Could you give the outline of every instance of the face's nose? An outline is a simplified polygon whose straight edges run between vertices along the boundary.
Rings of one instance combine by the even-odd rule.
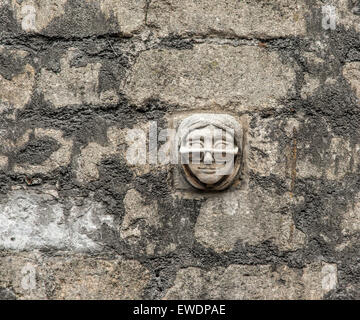
[[[211,152],[207,151],[209,152],[205,152],[204,159],[204,163],[207,164],[212,164],[213,160],[213,156],[212,156]]]

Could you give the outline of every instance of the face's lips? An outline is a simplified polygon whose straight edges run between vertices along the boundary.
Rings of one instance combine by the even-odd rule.
[[[198,167],[198,171],[199,170],[205,173],[212,174],[216,172],[216,168],[210,167]]]

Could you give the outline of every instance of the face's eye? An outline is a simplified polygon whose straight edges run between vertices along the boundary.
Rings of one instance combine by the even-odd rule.
[[[230,148],[232,144],[226,142],[226,141],[220,140],[222,141],[215,142],[214,147],[214,149],[221,149],[219,150]]]
[[[199,140],[190,140],[188,144],[189,146],[190,147],[194,149],[196,148],[197,149],[203,148],[203,142],[202,142]]]

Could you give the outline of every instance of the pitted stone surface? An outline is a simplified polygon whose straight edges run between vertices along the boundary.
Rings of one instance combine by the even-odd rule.
[[[0,299],[158,299],[183,298],[204,299],[360,299],[360,288],[358,260],[359,245],[360,99],[359,5],[356,1],[224,0],[85,0],[0,0],[0,250]],[[149,130],[156,122],[159,135],[177,121],[196,113],[227,113],[245,121],[244,162],[239,181],[229,190],[205,193],[182,188],[177,169],[173,164],[149,163]],[[324,28],[323,5],[332,5],[336,10],[336,30]],[[163,150],[173,145],[159,137],[157,147]],[[130,135],[141,132],[135,143]]]
[[[38,192],[27,190],[18,190],[13,192],[6,198],[1,200],[0,207],[0,248],[5,249],[20,250],[43,249],[71,250],[85,252],[101,250],[102,246],[98,241],[101,239],[101,228],[102,224],[113,226],[113,218],[104,214],[104,209],[100,204],[87,201],[81,206],[71,204],[67,212],[64,206],[57,202],[57,198],[49,192]]]
[[[96,258],[83,255],[67,254],[57,255],[56,257],[46,256],[38,252],[28,253],[21,253],[12,255],[5,252],[0,255],[0,287],[9,289],[17,299],[24,300],[31,299],[84,300],[91,300],[116,299],[120,300],[141,299],[143,294],[144,289],[148,282],[150,277],[148,270],[142,266],[138,261],[133,260],[111,259],[104,257],[100,257]]]
[[[294,178],[325,178],[333,181],[344,178],[347,174],[354,174],[358,171],[358,167],[360,163],[360,144],[352,142],[348,139],[335,135],[326,127],[318,134],[305,138],[300,135],[303,130],[308,131],[316,130],[316,125],[310,123],[301,116],[299,119],[288,119],[281,121],[270,118],[253,117],[253,123],[257,125],[249,132],[249,171],[265,177],[275,175],[289,181]],[[274,140],[274,134],[278,137]]]
[[[316,147],[308,140],[298,144],[298,150],[297,171],[299,177],[314,178],[320,178],[325,177],[330,180],[336,180],[344,178],[346,175],[358,172],[358,167],[360,163],[360,144],[351,143],[349,140],[335,136],[330,138],[326,137],[322,138],[324,145],[322,148]],[[319,161],[324,164],[319,169],[318,165]]]
[[[67,1],[68,0],[27,0],[23,1],[11,0],[14,11],[18,22],[21,26],[24,31],[29,32],[40,32],[45,28],[56,18],[62,16],[65,12],[64,7]]]
[[[110,154],[109,149],[96,143],[92,142],[87,145],[86,147],[81,150],[81,153],[77,159],[77,166],[78,170],[77,173],[77,177],[78,181],[82,183],[97,180],[99,177],[98,165],[103,158],[105,154]]]
[[[172,240],[165,244],[157,235],[158,231],[164,227],[159,212],[159,204],[155,201],[146,201],[139,192],[134,189],[130,189],[125,195],[124,200],[125,215],[120,228],[120,237],[129,245],[133,248],[137,247],[143,252],[149,255],[154,255],[155,251],[159,254],[167,254],[174,251],[176,249],[176,245]]]
[[[125,209],[126,214],[122,223],[120,231],[120,235],[124,238],[128,238],[130,242],[140,238],[142,233],[139,227],[143,221],[146,226],[151,226],[155,227],[159,225],[158,210],[156,202],[146,205],[140,194],[136,190],[132,189],[127,192],[127,193],[124,199],[124,203]]]
[[[250,266],[240,265],[231,265],[226,268],[220,267],[207,271],[195,267],[179,270],[173,287],[169,289],[165,297],[167,299],[227,299],[246,300],[250,299],[259,300],[267,299],[282,300],[315,299],[322,299],[326,293],[336,288],[336,266],[318,263],[306,266],[303,270],[299,269],[294,269],[281,265],[274,267],[267,265]]]
[[[32,65],[22,63],[28,54],[22,50],[10,50],[0,45],[0,60],[2,63],[2,67],[5,67],[4,70],[0,69],[0,113],[7,110],[23,108],[29,101],[33,91],[35,80],[35,71]],[[15,64],[18,67],[15,69]],[[10,73],[6,73],[7,70]]]
[[[58,1],[50,0],[27,0],[23,1],[11,0],[11,3],[5,3],[9,9],[13,10],[18,24],[24,32],[35,34],[58,35],[65,37],[84,37],[94,35],[100,35],[109,32],[119,33],[125,36],[130,36],[141,30],[145,22],[145,14],[146,0],[89,0],[85,1],[71,0],[62,0]]]
[[[327,4],[335,8],[336,16],[336,22],[337,26],[343,27],[348,31],[354,30],[359,33],[360,28],[359,21],[360,23],[359,15],[360,9],[359,5],[356,1],[336,0],[330,0]]]
[[[59,144],[59,148],[49,156],[46,160],[39,164],[34,164],[31,158],[27,159],[25,163],[15,165],[14,170],[16,172],[23,173],[31,175],[38,173],[46,173],[54,170],[60,167],[68,165],[70,163],[73,144],[73,140],[64,138],[62,132],[58,130],[38,128],[34,130],[34,134],[35,138],[39,138],[48,137],[54,138]]]
[[[125,92],[133,103],[142,104],[151,99],[159,99],[164,102],[181,106],[191,109],[205,106],[218,105],[222,106],[233,105],[236,110],[237,105],[242,105],[252,109],[257,108],[261,109],[278,106],[277,100],[292,92],[295,79],[295,71],[293,67],[281,61],[278,54],[274,52],[268,52],[260,48],[248,46],[234,47],[226,45],[207,45],[203,44],[195,46],[193,50],[152,50],[141,53],[125,85]]]
[[[345,64],[345,65],[343,69],[343,74],[344,78],[348,81],[355,93],[359,100],[360,98],[360,62],[352,62]]]
[[[301,97],[304,99],[311,97],[318,88],[319,88],[320,84],[320,80],[308,74],[305,74],[305,83],[301,91]]]
[[[120,32],[128,36],[139,31],[144,26],[145,18],[145,9],[147,4],[147,0],[92,0],[95,1],[99,1],[101,10],[105,15],[108,19],[109,18],[114,15],[117,20]]]
[[[306,33],[306,16],[310,13],[305,1],[278,0],[262,1],[252,0],[248,1],[226,0],[215,1],[207,0],[194,1],[188,0],[181,1],[173,0],[156,0],[150,2],[147,18],[148,25],[157,29],[160,36],[166,36],[174,34],[184,36],[220,36],[226,35],[233,37],[258,38],[272,38],[296,36],[304,36]]]
[[[99,174],[98,167],[102,159],[109,157],[115,154],[119,157],[124,156],[120,151],[120,147],[125,141],[126,130],[122,130],[116,127],[110,127],[107,131],[107,142],[104,146],[94,142],[91,142],[82,149],[80,154],[75,161],[77,169],[77,180],[82,183],[94,181],[99,179]]]
[[[0,154],[0,169],[2,169],[6,168],[6,167],[8,164],[8,157],[4,156],[1,156]]]
[[[99,93],[99,85],[98,81],[101,65],[100,63],[90,64],[84,67],[71,67],[70,62],[76,55],[77,51],[74,49],[70,49],[65,56],[60,59],[61,69],[59,74],[53,72],[45,69],[41,71],[39,86],[40,87],[45,99],[50,102],[56,107],[62,107],[74,105],[89,104],[97,105],[98,104],[116,104],[118,100],[118,97],[116,93],[112,91],[104,91]]]
[[[344,212],[341,228],[342,228],[342,233],[345,235],[352,235],[357,233],[360,229],[360,193],[357,193],[354,200],[350,205],[347,211]]]
[[[288,193],[281,196],[276,196],[265,193],[257,189],[253,189],[245,192],[231,192],[208,199],[203,205],[196,223],[195,230],[195,235],[198,241],[205,246],[213,249],[218,252],[231,251],[238,241],[246,244],[255,245],[269,240],[279,247],[280,250],[295,250],[301,248],[305,242],[305,235],[299,230],[295,226],[291,216],[289,207],[291,202],[290,197]]]
[[[280,152],[280,144],[278,140],[275,140],[270,137],[269,133],[280,126],[279,122],[271,118],[263,119],[254,116],[253,121],[256,124],[253,129],[249,131],[249,159],[248,163],[250,171],[263,176],[277,175],[281,176],[285,176],[288,174],[287,169],[288,165],[287,156],[289,157],[290,149],[282,151],[286,152]]]
[[[142,164],[139,166],[137,162],[134,159],[131,150],[134,146],[132,139],[129,139],[132,131],[142,130],[141,133],[141,138],[146,137],[148,131],[149,123],[140,124],[134,128],[128,128],[120,129],[115,126],[108,128],[107,133],[107,142],[103,145],[94,142],[90,142],[89,144],[82,148],[80,153],[75,160],[75,165],[77,168],[77,180],[81,183],[88,183],[99,179],[100,177],[98,169],[102,160],[106,159],[113,156],[119,159],[126,159],[126,162],[129,167],[135,174],[140,176],[154,170],[153,166],[147,164],[143,156],[146,152],[140,154]],[[139,139],[142,146],[140,150],[147,148],[145,139]],[[134,149],[138,150],[136,144]]]

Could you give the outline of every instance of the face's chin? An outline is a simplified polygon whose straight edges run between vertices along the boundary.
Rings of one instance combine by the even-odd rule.
[[[219,168],[215,165],[194,164],[189,164],[188,166],[191,172],[203,183],[208,185],[212,185],[217,183],[218,182],[222,179],[224,175],[222,175],[218,174]]]

